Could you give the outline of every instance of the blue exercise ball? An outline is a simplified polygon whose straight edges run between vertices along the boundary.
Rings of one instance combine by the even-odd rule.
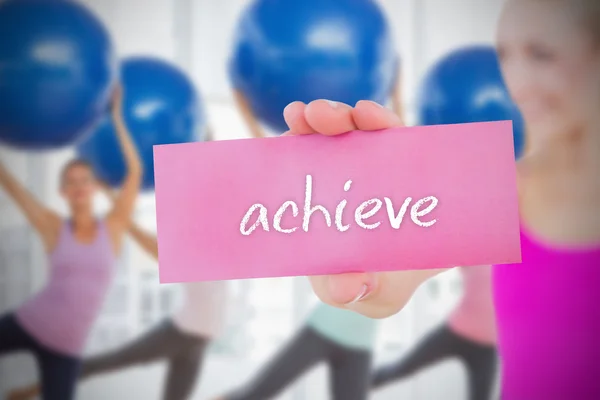
[[[229,66],[230,78],[234,87],[245,96],[254,114],[263,123],[278,134],[288,129],[282,114],[286,105],[294,101],[308,102],[322,98],[334,100],[353,105],[360,100],[372,100],[384,105],[389,96],[397,77],[399,62],[388,24],[382,11],[374,0],[255,0],[243,13],[238,25]]]
[[[123,115],[125,122],[143,161],[144,171],[142,190],[152,190],[154,186],[153,145],[183,143],[204,140],[206,135],[205,117],[200,98],[189,78],[176,67],[164,61],[147,57],[137,57],[124,60],[121,67],[121,78],[124,94]],[[79,157],[92,164],[98,178],[113,187],[118,187],[122,184],[126,174],[126,168],[111,116],[106,115],[97,128],[78,148]]]
[[[447,55],[432,68],[426,76],[420,90],[418,102],[419,122],[424,125],[451,124],[509,120],[513,121],[514,143],[516,158],[523,154],[525,126],[521,113],[510,97],[501,72],[497,54],[494,48],[489,46],[471,46],[454,51]]]
[[[0,0],[0,142],[13,147],[36,150],[59,148],[73,143],[88,133],[106,109],[116,71],[116,64],[110,37],[100,21],[82,5],[66,0]]]

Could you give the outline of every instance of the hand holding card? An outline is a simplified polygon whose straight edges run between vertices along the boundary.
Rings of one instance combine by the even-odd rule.
[[[474,265],[520,261],[520,247],[515,165],[510,122],[487,123],[394,129],[378,132],[354,132],[334,137],[316,135],[160,146],[155,147],[156,198],[161,282],[171,282],[286,276],[320,275],[355,272],[445,268],[455,265]]]

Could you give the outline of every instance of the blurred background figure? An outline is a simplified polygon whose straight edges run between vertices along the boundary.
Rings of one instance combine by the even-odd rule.
[[[106,217],[98,218],[93,214],[92,201],[95,190],[95,180],[91,167],[83,161],[75,160],[65,166],[62,173],[60,190],[69,205],[70,215],[65,219],[40,203],[0,164],[0,184],[19,206],[41,238],[48,255],[50,277],[45,287],[13,313],[5,314],[0,320],[0,354],[29,350],[36,357],[42,380],[42,391],[45,399],[69,399],[73,397],[75,383],[80,365],[80,359],[90,330],[100,310],[110,284],[116,263],[114,258],[121,250],[122,237],[130,217],[140,184],[142,168],[136,150],[120,117],[121,95],[118,90],[114,100],[114,116],[119,126],[118,138],[126,159],[127,173],[120,196],[115,201],[111,211]]]
[[[310,369],[322,362],[327,363],[330,379],[328,397],[335,400],[367,400],[373,346],[376,332],[376,321],[346,310],[342,310],[320,303],[309,317],[305,325],[300,331],[267,365],[251,383],[236,391],[218,398],[218,400],[237,400],[270,399],[276,396]]]
[[[55,150],[77,145],[78,158],[61,169],[59,182],[61,194],[67,201],[69,217],[65,218],[41,205],[4,167],[0,167],[0,183],[17,204],[40,235],[50,263],[48,282],[34,297],[0,320],[0,351],[5,354],[28,350],[36,357],[41,380],[41,386],[16,393],[12,396],[41,393],[45,399],[72,399],[88,336],[100,312],[113,279],[123,235],[127,231],[139,189],[153,189],[152,145],[192,141],[203,126],[197,123],[203,117],[194,88],[183,74],[169,64],[149,58],[138,58],[124,62],[119,78],[123,83],[115,92],[110,114],[107,96],[114,87],[116,59],[113,52],[111,38],[99,20],[82,5],[69,1],[48,2],[34,0],[26,2],[7,1],[0,4],[0,20],[4,34],[0,42],[1,84],[0,142],[20,150]],[[96,175],[121,189],[111,203],[106,218],[94,217],[94,195],[97,188]],[[185,312],[180,321],[187,329],[192,328]],[[122,86],[131,94],[123,100]]]
[[[447,359],[458,359],[464,366],[467,372],[468,392],[470,400],[489,400],[493,393],[497,367],[495,315],[492,299],[491,266],[465,267],[460,269],[463,281],[463,291],[461,300],[445,322],[429,333],[406,355],[399,360],[376,370],[373,376],[372,384],[375,389],[408,377],[423,369]],[[419,94],[419,123],[426,125],[506,120],[513,120],[515,157],[520,157],[524,146],[524,124],[520,113],[510,97],[501,74],[497,54],[493,47],[480,45],[458,49],[445,56],[432,67],[424,79]]]
[[[333,0],[296,2],[259,0],[251,2],[238,23],[229,69],[237,105],[251,135],[256,138],[266,137],[269,133],[281,134],[288,128],[283,117],[284,109],[291,101],[309,102],[323,97],[352,105],[363,98],[386,104],[392,96],[394,105],[399,106],[397,86],[399,79],[399,58],[396,54],[386,18],[375,1],[341,1]],[[325,305],[320,303],[313,311],[306,323],[251,383],[238,390],[220,397],[219,400],[266,399],[273,398],[309,370],[323,361],[327,364],[329,372],[329,398],[337,400],[367,399],[373,348],[376,330],[376,321]]]
[[[223,281],[201,282],[183,284],[186,295],[184,303],[178,313],[162,322],[141,337],[113,351],[83,360],[81,367],[81,379],[88,379],[94,376],[140,365],[166,360],[168,370],[162,397],[166,400],[184,400],[190,398],[196,383],[200,376],[205,352],[211,341],[220,333],[226,313],[227,297],[227,282]],[[158,261],[158,246],[156,237],[133,222],[128,231],[137,244],[153,258]],[[13,391],[9,396],[10,400],[24,400],[33,398],[39,394],[40,388],[37,384]],[[113,203],[117,197],[109,187],[105,187],[105,192]]]
[[[116,262],[140,186],[143,167],[122,115],[123,95],[120,85],[115,90],[111,40],[98,20],[83,7],[71,2],[46,2],[34,0],[30,2],[7,1],[0,4],[1,39],[0,44],[0,63],[3,67],[0,73],[0,142],[27,151],[66,147],[85,135],[109,107],[109,93],[113,91],[110,117],[116,126],[113,151],[121,151],[124,161],[124,174],[120,194],[107,214],[98,218],[93,211],[93,201],[97,186],[92,166],[80,159],[72,160],[62,167],[59,176],[59,191],[67,206],[68,215],[64,218],[50,206],[43,204],[18,181],[4,165],[0,164],[0,186],[20,209],[41,240],[49,269],[49,276],[44,286],[15,310],[0,317],[0,354],[27,351],[35,357],[41,381],[41,389],[44,399],[72,399],[83,351],[93,325],[99,313],[113,278]],[[52,35],[62,26],[62,35]]]
[[[523,113],[527,126],[527,158],[523,158],[519,170],[522,264],[494,267],[494,299],[498,324],[499,350],[502,357],[502,398],[571,398],[592,399],[600,397],[600,382],[597,378],[597,361],[600,357],[600,349],[598,345],[600,305],[597,288],[600,281],[600,184],[598,178],[600,149],[600,2],[593,0],[563,1],[507,0],[498,25],[497,46],[504,77],[512,97]]]
[[[494,389],[497,367],[496,335],[495,318],[492,300],[491,267],[487,266],[460,268],[463,279],[463,295],[458,305],[443,324],[428,334],[405,356],[396,362],[381,367],[375,370],[372,377],[372,387],[376,389],[402,379],[409,377],[423,369],[445,360],[455,358],[463,364],[467,373],[469,400],[490,400]]]

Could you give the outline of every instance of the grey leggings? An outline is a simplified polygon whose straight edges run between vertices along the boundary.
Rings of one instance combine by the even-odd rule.
[[[90,358],[84,361],[81,374],[82,378],[88,378],[95,375],[132,366],[166,359],[168,363],[168,374],[162,400],[184,400],[190,397],[201,369],[204,351],[209,340],[207,339],[186,334],[177,329],[171,321],[167,320],[163,323],[133,342],[115,351],[102,355]]]
[[[330,369],[330,380],[331,400],[366,400],[369,387],[369,376],[371,364],[371,352],[351,349],[340,345],[322,336],[311,328],[306,327],[268,364],[250,385],[224,397],[228,400],[266,400],[271,399],[287,386],[292,383],[306,371],[321,361],[327,362]]]
[[[378,369],[374,373],[372,377],[372,388],[378,388],[407,377],[421,370],[444,360],[452,358],[457,358],[463,363],[468,371],[469,400],[490,400],[492,394],[497,368],[497,351],[495,347],[477,343],[456,334],[445,324],[443,324],[425,337],[420,343],[403,358],[396,362]]]

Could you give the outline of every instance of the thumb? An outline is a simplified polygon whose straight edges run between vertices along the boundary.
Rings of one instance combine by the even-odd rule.
[[[317,296],[324,302],[333,306],[340,307],[345,307],[363,300],[376,290],[377,284],[376,275],[371,273],[349,273],[345,274],[340,274],[321,276],[316,276],[308,277]]]

